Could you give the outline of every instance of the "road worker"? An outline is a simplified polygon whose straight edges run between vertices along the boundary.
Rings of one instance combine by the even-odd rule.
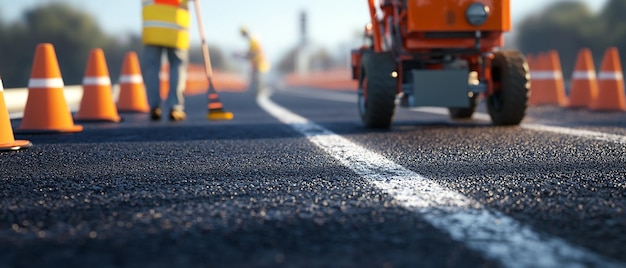
[[[143,8],[142,13],[143,23],[142,40],[144,44],[142,62],[142,68],[149,104],[151,109],[150,114],[152,120],[160,120],[162,114],[159,73],[161,69],[162,57],[164,52],[170,67],[169,76],[169,91],[166,102],[166,107],[169,111],[169,119],[173,121],[185,120],[186,116],[184,109],[184,98],[183,93],[185,89],[189,54],[188,50],[190,42],[189,38],[190,15],[188,9],[188,0],[142,0]]]
[[[250,61],[250,69],[249,91],[254,93],[258,93],[262,90],[263,86],[263,82],[262,75],[270,70],[270,65],[266,59],[262,49],[260,43],[257,38],[251,35],[246,27],[241,27],[240,32],[242,36],[247,39],[249,43],[249,47],[247,52],[242,54],[237,55]]]

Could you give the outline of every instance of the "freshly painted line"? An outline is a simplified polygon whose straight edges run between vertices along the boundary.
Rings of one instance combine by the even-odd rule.
[[[520,126],[525,129],[544,132],[549,132],[585,138],[622,144],[626,144],[626,136],[620,135],[587,130],[576,129],[564,127],[542,125],[538,124],[521,124]],[[444,108],[430,107],[422,107],[418,108],[411,108],[412,111],[443,115],[447,115],[448,111]],[[489,115],[484,113],[474,113],[473,118],[478,120],[487,121],[491,120]]]
[[[347,93],[343,93],[325,90],[323,93],[316,91],[310,91],[299,89],[288,89],[290,90],[281,91],[281,93],[288,94],[293,96],[318,99],[334,101],[338,102],[357,103],[357,97],[356,92]]]
[[[617,143],[622,144],[626,144],[626,136],[618,135],[586,130],[568,128],[564,127],[550,126],[534,124],[522,124],[521,127],[527,129],[538,131],[550,132],[555,133],[568,135],[575,136],[597,140],[601,141],[605,141]]]
[[[391,196],[401,205],[407,209],[414,212],[434,226],[488,258],[495,260],[508,267],[616,267],[625,265],[605,258],[581,248],[569,244],[561,239],[539,234],[530,227],[498,211],[489,210],[476,201],[442,186],[432,180],[428,179],[354,143],[272,102],[267,94],[261,94],[256,101],[265,111],[302,134],[311,142],[322,149],[370,183]]]

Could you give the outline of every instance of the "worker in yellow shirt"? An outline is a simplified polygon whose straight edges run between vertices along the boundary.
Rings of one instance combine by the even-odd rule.
[[[240,30],[241,35],[249,41],[249,47],[247,53],[241,54],[239,56],[249,60],[251,67],[250,79],[249,84],[249,90],[254,93],[259,93],[263,88],[263,83],[262,74],[268,72],[270,69],[270,64],[266,59],[258,39],[251,35],[246,27],[242,27]]]
[[[184,109],[184,98],[183,94],[186,84],[186,79],[189,56],[189,35],[190,17],[188,9],[188,1],[194,0],[142,0],[143,9],[142,14],[143,23],[142,40],[144,44],[142,62],[142,67],[148,100],[151,110],[151,120],[159,120],[162,114],[161,105],[159,72],[160,74],[162,54],[166,54],[170,66],[169,79],[169,91],[166,106],[169,110],[169,118],[173,121],[185,120],[186,116]]]

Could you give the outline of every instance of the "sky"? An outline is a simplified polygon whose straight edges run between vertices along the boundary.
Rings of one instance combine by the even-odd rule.
[[[283,56],[286,51],[295,46],[300,41],[299,28],[299,19],[301,12],[306,11],[308,16],[308,35],[313,45],[334,49],[348,50],[352,48],[350,42],[354,42],[354,35],[360,31],[370,18],[366,0],[200,0],[201,12],[207,43],[217,45],[225,51],[245,50],[246,44],[239,34],[240,27],[244,25],[259,38],[269,58],[275,60]],[[94,16],[105,32],[111,35],[139,34],[141,30],[141,0],[0,0],[0,18],[6,23],[18,21],[24,11],[39,5],[54,2],[65,2]],[[559,0],[511,0],[512,19],[514,24],[529,15],[534,13]],[[576,0],[585,3],[595,11],[599,10],[608,0]],[[195,19],[191,29],[192,43],[201,43]],[[195,11],[191,10],[194,19]]]

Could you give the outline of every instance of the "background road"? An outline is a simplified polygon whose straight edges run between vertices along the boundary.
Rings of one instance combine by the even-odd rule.
[[[124,114],[122,123],[84,123],[84,132],[65,135],[16,135],[20,139],[29,139],[35,145],[26,151],[0,152],[0,267],[67,266],[238,267],[395,267],[440,266],[454,267],[585,266],[608,267],[626,266],[626,154],[626,114],[592,112],[554,107],[532,107],[521,127],[493,127],[480,111],[471,121],[451,121],[442,109],[398,109],[392,130],[367,130],[360,125],[354,92],[288,88],[276,90],[267,98],[249,93],[225,92],[220,95],[227,109],[235,114],[235,120],[222,122],[205,121],[205,96],[187,97],[187,122],[150,122],[147,114]],[[21,122],[13,120],[14,129]]]

